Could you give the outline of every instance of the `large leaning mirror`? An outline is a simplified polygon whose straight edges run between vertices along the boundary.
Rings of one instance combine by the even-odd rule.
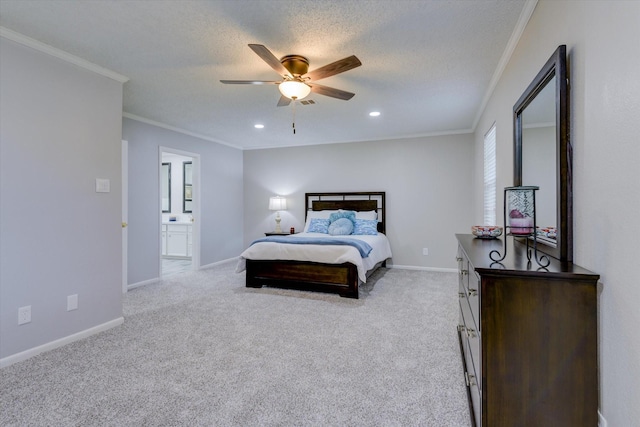
[[[514,106],[514,186],[539,186],[536,196],[536,218],[538,249],[562,261],[573,261],[572,218],[571,147],[569,137],[566,50],[566,45],[561,45],[550,58]]]

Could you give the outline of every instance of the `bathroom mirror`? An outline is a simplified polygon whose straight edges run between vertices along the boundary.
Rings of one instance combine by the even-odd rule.
[[[192,213],[192,161],[184,162],[183,163],[183,213]]]
[[[536,217],[538,249],[562,261],[572,261],[573,253],[572,228],[572,214],[571,147],[569,137],[567,73],[566,58],[566,46],[561,44],[550,58],[514,106],[514,186],[539,186],[536,196]]]
[[[162,213],[171,213],[171,163],[162,163],[161,166],[161,203]]]

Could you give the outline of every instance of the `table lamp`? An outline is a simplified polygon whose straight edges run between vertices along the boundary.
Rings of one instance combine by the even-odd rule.
[[[281,220],[279,213],[280,210],[287,210],[286,203],[286,198],[278,196],[274,196],[269,199],[269,210],[276,210],[276,219],[275,217],[276,224],[275,233],[282,233],[280,224]]]

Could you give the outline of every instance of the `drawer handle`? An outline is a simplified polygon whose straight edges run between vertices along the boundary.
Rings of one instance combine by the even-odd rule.
[[[476,331],[474,329],[470,328],[466,328],[466,334],[468,338],[476,338]]]
[[[468,296],[473,297],[477,296],[477,289],[474,289],[470,288],[468,294]]]
[[[475,376],[473,375],[469,375],[468,372],[465,372],[465,382],[467,387],[474,386],[476,385],[475,378]]]

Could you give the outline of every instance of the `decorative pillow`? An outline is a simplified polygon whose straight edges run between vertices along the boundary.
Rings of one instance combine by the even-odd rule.
[[[354,228],[354,224],[351,219],[347,218],[339,218],[329,224],[328,230],[328,234],[333,235],[349,235],[353,232]]]
[[[322,211],[308,211],[306,217],[306,221],[305,225],[304,232],[308,232],[308,230],[310,223],[311,219],[317,218],[322,219],[329,219],[330,214],[335,212],[339,212],[336,210],[324,210]]]
[[[374,210],[370,211],[356,211],[355,214],[356,219],[371,220],[377,220],[377,212]]]
[[[329,234],[329,227],[330,223],[329,219],[311,218],[307,232],[314,233],[320,233]]]
[[[377,220],[370,220],[356,219],[354,229],[352,234],[357,235],[377,235],[377,224],[378,224]]]
[[[329,219],[331,223],[332,223],[338,219],[345,218],[349,219],[352,222],[356,221],[355,220],[355,213],[354,211],[342,210],[337,211],[339,212],[335,212],[331,214],[330,213]]]

